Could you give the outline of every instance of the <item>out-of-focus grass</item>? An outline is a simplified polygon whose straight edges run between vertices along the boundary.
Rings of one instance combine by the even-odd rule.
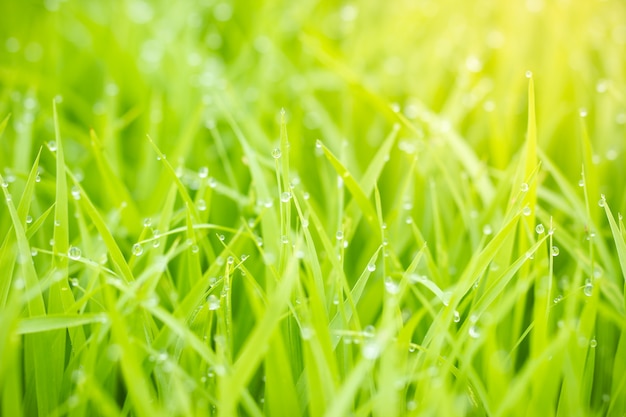
[[[0,168],[3,202],[0,216],[0,414],[9,416],[156,415],[346,416],[432,415],[521,416],[623,415],[626,411],[626,358],[624,280],[626,276],[624,147],[626,128],[626,5],[619,1],[451,1],[335,2],[93,1],[0,2]]]

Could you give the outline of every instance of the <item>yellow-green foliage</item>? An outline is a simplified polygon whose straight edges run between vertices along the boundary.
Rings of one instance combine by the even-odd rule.
[[[143,0],[0,1],[0,416],[403,416],[623,416],[626,411],[626,233],[621,214],[626,208],[626,3],[619,0],[434,1],[422,0],[359,1]]]

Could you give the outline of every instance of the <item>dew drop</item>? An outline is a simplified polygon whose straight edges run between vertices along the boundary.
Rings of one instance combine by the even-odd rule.
[[[536,233],[539,234],[543,234],[545,230],[543,224],[537,224],[535,228]]]
[[[363,344],[361,351],[362,355],[365,359],[374,360],[378,358],[381,352],[381,348],[379,343],[374,340],[372,340]]]
[[[579,188],[580,187],[584,187],[585,186],[585,182],[584,179],[580,179],[578,183]]]
[[[476,339],[480,337],[480,329],[475,325],[474,325],[470,327],[468,332],[470,337]]]
[[[529,206],[525,206],[522,210],[522,214],[525,216],[530,216],[532,212],[531,208]]]
[[[132,254],[137,257],[142,255],[143,253],[143,248],[141,244],[137,243],[133,245],[132,250]]]
[[[385,290],[390,294],[394,295],[399,293],[400,291],[400,285],[392,278],[388,276],[388,277],[385,278]]]
[[[475,73],[477,73],[481,71],[483,67],[483,65],[482,61],[478,57],[474,55],[470,55],[465,61],[465,65],[468,71]]]
[[[591,339],[590,342],[590,347],[593,348],[597,347],[597,340],[595,339]]]
[[[373,263],[369,263],[367,266],[367,270],[370,272],[372,272],[376,270],[376,265]]]
[[[288,203],[290,200],[292,196],[290,192],[283,192],[280,197],[281,202],[286,203]]]
[[[150,218],[145,218],[143,221],[143,226],[146,227],[150,227],[152,224],[152,222]]]
[[[301,336],[303,340],[309,340],[313,337],[314,333],[314,330],[311,328],[306,326],[301,328]]]
[[[198,172],[198,177],[202,179],[204,179],[208,177],[209,170],[208,167],[204,166],[200,168]]]
[[[488,224],[486,224],[483,228],[483,234],[487,236],[491,235],[493,232],[492,227]]]
[[[52,140],[47,143],[47,145],[48,149],[52,152],[56,152],[57,148],[57,145],[55,141],[53,140]]]
[[[19,277],[14,280],[14,284],[13,285],[15,289],[20,290],[24,289],[25,287],[25,282],[23,278],[22,278]]]
[[[73,260],[79,260],[81,256],[81,251],[78,247],[72,246],[71,246],[68,251],[68,257]]]
[[[531,72],[533,71],[527,70],[525,74],[526,78],[530,79],[531,77],[532,79],[533,73]]]
[[[562,301],[563,297],[562,295],[557,295],[554,299],[553,301],[555,303],[553,304],[557,304]]]
[[[30,224],[34,221],[33,220],[32,216],[28,215],[25,220],[26,220],[26,224]]]
[[[606,203],[606,200],[604,194],[602,194],[600,200],[598,202],[598,206],[600,207],[604,207]]]
[[[76,185],[74,185],[71,189],[71,194],[74,200],[80,200],[81,196],[81,192],[79,187]]]
[[[209,187],[213,189],[217,187],[217,180],[215,178],[211,177],[210,179],[209,177],[208,183]]]
[[[523,192],[527,192],[529,189],[529,185],[526,183],[522,183],[520,187],[520,190]]]
[[[199,251],[199,246],[197,244],[193,244],[191,247],[191,252],[195,254],[197,254]]]
[[[551,255],[554,257],[558,256],[560,252],[559,248],[556,246],[552,246],[551,251]]]
[[[213,294],[210,294],[207,298],[208,308],[209,310],[214,311],[220,308],[220,303],[221,303],[219,298]]]
[[[9,185],[7,181],[3,180],[1,184],[1,187],[4,188],[8,188]]]
[[[591,297],[593,293],[593,283],[592,285],[589,281],[588,283],[586,283],[583,289],[584,294],[588,297]]]
[[[587,117],[588,113],[587,109],[583,108],[582,107],[579,111],[579,113],[580,117],[584,118]]]
[[[344,236],[344,235],[342,231],[338,231],[336,234],[336,239],[339,240],[343,240]]]
[[[223,241],[225,240],[225,236],[222,234],[218,236],[219,240]]]
[[[273,158],[276,159],[277,159],[281,158],[282,154],[280,148],[274,148],[271,153]]]
[[[593,277],[596,279],[598,279],[602,277],[603,272],[601,268],[595,265],[593,273]]]
[[[202,212],[205,211],[206,211],[207,207],[206,203],[204,199],[199,199],[196,204],[197,209]]]
[[[234,258],[233,256],[229,256],[227,259],[227,263],[230,265],[234,264]]]

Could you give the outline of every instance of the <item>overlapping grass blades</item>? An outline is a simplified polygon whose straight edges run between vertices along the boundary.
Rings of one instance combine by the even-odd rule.
[[[123,0],[114,4],[91,2],[0,2],[0,162],[3,202],[0,208],[0,414],[66,416],[346,416],[428,415],[517,416],[622,415],[626,409],[625,270],[623,143],[624,127],[624,5],[619,2],[530,2],[458,4],[450,2],[356,2],[338,5],[321,2],[182,2],[173,7],[153,2]]]

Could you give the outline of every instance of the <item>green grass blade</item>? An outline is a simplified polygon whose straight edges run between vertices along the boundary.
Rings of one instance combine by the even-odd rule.
[[[23,334],[38,333],[81,326],[94,323],[100,323],[106,320],[106,316],[101,314],[94,314],[68,315],[48,315],[44,317],[39,317],[24,319],[18,322],[17,331],[18,334]]]
[[[322,148],[325,155],[339,176],[343,181],[353,196],[354,200],[361,210],[374,235],[379,235],[379,230],[376,213],[369,199],[356,180],[348,170],[326,146],[322,144]]]

